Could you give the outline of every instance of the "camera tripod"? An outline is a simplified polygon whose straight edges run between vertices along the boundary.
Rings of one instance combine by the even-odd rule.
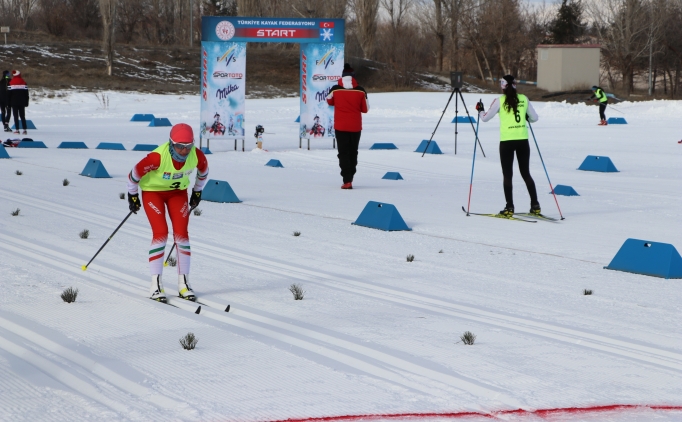
[[[484,157],[486,157],[479,139],[477,130],[475,129],[460,89],[462,86],[462,72],[451,72],[451,83],[453,86],[453,90],[449,98],[437,124],[424,150],[423,157],[428,149],[428,147],[433,138],[442,119],[450,103],[453,96],[457,93],[456,102],[455,133],[455,155],[457,152],[457,146],[458,124],[457,120],[458,112],[458,99],[461,99],[468,117],[469,122],[476,137],[476,142],[480,148]]]

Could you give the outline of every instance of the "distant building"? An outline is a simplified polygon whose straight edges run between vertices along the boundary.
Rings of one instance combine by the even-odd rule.
[[[538,64],[537,79],[537,86],[550,92],[587,89],[594,85],[599,85],[600,73],[600,44],[572,44],[570,45],[537,45]]]

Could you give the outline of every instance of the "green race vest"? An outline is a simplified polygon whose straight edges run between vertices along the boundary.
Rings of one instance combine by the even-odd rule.
[[[499,112],[500,118],[500,140],[503,141],[528,139],[528,132],[526,124],[526,114],[528,107],[528,100],[526,96],[522,94],[518,94],[519,102],[516,115],[513,109],[507,111],[504,105],[504,103],[506,96],[502,95],[500,98],[500,108]]]
[[[160,167],[156,170],[150,172],[141,178],[139,185],[143,191],[159,191],[182,190],[187,189],[190,183],[189,176],[197,166],[198,162],[196,149],[192,148],[182,168],[177,171],[173,164],[169,149],[169,142],[165,142],[153,151],[161,155]]]
[[[595,92],[595,96],[598,98],[600,103],[604,103],[608,101],[608,97],[605,95],[604,91],[600,88],[598,88]]]

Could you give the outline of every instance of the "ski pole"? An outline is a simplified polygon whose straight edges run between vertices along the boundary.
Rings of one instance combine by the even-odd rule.
[[[557,206],[561,219],[562,220],[566,219],[563,216],[558,203],[555,192],[550,179],[543,159],[533,130],[530,121],[528,121],[528,124],[531,130],[532,135],[538,152],[540,158],[549,184]]]
[[[130,211],[129,213],[123,220],[109,237],[90,260],[87,264],[84,265],[80,268],[84,271],[86,271],[91,262],[92,262],[108,243],[113,237],[116,233],[127,220],[133,213],[133,211]]]
[[[168,266],[168,259],[170,258],[173,251],[176,246],[176,243],[174,242],[170,251],[164,262],[163,266],[166,267]],[[191,212],[198,206],[195,206],[190,208],[189,212],[191,215]]]
[[[614,110],[624,115],[625,113],[614,107],[609,105],[609,108]]]
[[[474,169],[477,146],[477,144],[481,142],[478,139],[478,130],[480,122],[480,116],[477,120],[476,128],[475,133],[475,137],[474,150],[472,162],[472,168],[470,181],[470,185],[468,201],[467,208],[467,216],[469,216],[471,193],[472,195],[472,189]]]

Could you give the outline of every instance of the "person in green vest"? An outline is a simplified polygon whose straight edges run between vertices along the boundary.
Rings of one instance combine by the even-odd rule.
[[[513,187],[512,183],[514,156],[516,154],[519,170],[527,188],[530,198],[530,214],[541,215],[541,208],[539,203],[535,183],[529,172],[530,146],[528,140],[528,131],[526,122],[538,122],[538,115],[525,95],[517,93],[514,77],[506,74],[500,81],[503,95],[493,101],[487,113],[485,112],[483,103],[479,101],[476,106],[481,121],[487,122],[499,113],[500,119],[500,140],[499,151],[503,177],[503,186],[506,203],[505,207],[499,214],[508,217],[514,215]]]
[[[172,126],[169,141],[161,145],[135,165],[128,176],[128,199],[130,211],[136,213],[143,207],[152,228],[152,239],[148,257],[151,275],[150,298],[162,302],[167,301],[162,282],[162,275],[165,252],[168,235],[168,226],[166,220],[166,211],[170,218],[173,228],[174,240],[177,246],[178,294],[181,298],[194,301],[196,297],[189,283],[191,252],[188,231],[189,216],[191,209],[197,207],[201,199],[201,194],[207,180],[208,172],[208,162],[203,152],[194,146],[193,130],[189,125],[183,123]],[[190,183],[189,177],[196,168],[197,172],[189,203],[187,189]],[[142,189],[142,199],[138,194]]]
[[[608,125],[605,114],[605,110],[607,106],[608,102],[608,98],[603,89],[597,86],[592,86],[593,95],[590,98],[590,100],[599,101],[599,107],[600,123],[597,125]]]

